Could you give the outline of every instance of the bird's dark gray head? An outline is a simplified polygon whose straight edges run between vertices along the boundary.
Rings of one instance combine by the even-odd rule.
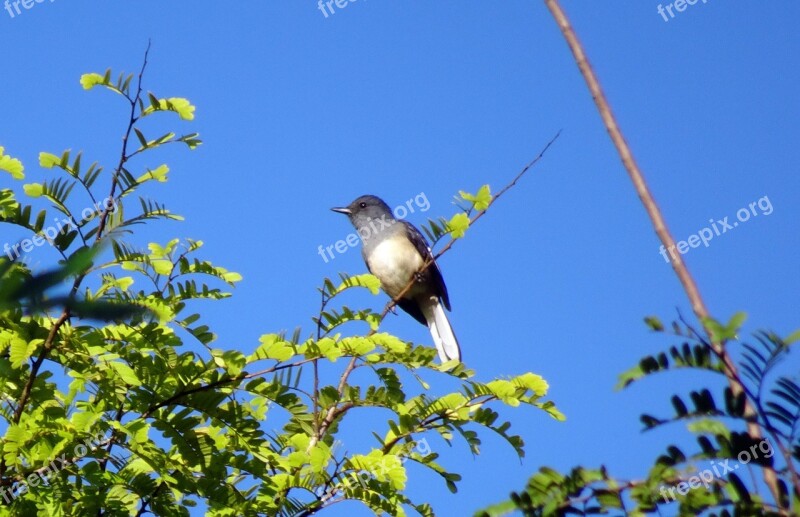
[[[345,207],[332,208],[333,211],[347,215],[354,226],[358,229],[369,225],[371,221],[383,221],[387,224],[393,224],[395,221],[390,208],[385,202],[376,196],[372,195],[365,195],[358,198]]]

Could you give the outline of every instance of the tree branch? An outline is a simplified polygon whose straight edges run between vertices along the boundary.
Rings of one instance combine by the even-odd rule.
[[[558,0],[545,0],[546,5],[559,27],[593,98],[599,113],[613,143],[659,238],[666,249],[673,249],[677,246],[671,234],[628,144],[625,139],[582,46]],[[674,256],[670,253],[672,266],[691,304],[696,317],[702,321],[709,317],[709,313],[696,284],[680,254]],[[743,392],[743,387],[737,378],[735,365],[730,360],[723,343],[716,343],[712,341],[711,345],[727,366],[726,375],[734,397]],[[776,501],[780,506],[780,494],[777,478],[772,471],[764,469],[764,479]],[[750,422],[747,425],[748,432],[755,440],[764,439],[758,423]],[[746,399],[745,416],[755,414],[751,401]],[[707,335],[711,336],[710,330],[706,328]]]
[[[127,153],[127,145],[134,126],[138,119],[136,115],[137,106],[141,98],[143,76],[148,63],[148,57],[151,46],[151,42],[148,39],[148,44],[145,52],[142,66],[138,75],[137,92],[133,99],[128,99],[131,105],[130,115],[128,125],[123,138],[122,148],[119,162],[113,174],[111,188],[109,198],[113,199],[115,195],[121,172],[125,164],[130,158]],[[100,239],[106,227],[108,216],[112,207],[108,207],[107,202],[101,214],[98,225],[97,240]]]

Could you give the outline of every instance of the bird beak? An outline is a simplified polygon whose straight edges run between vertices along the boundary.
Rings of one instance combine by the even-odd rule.
[[[340,213],[347,215],[349,215],[352,213],[350,209],[346,207],[335,207],[330,209],[335,212]]]

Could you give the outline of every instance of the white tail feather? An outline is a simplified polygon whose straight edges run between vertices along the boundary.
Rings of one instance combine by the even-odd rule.
[[[443,363],[453,359],[461,361],[461,355],[459,346],[442,304],[436,299],[432,304],[423,308],[423,312],[425,317],[440,359]]]

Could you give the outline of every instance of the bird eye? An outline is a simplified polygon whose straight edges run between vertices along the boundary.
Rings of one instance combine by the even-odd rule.
[[[366,208],[367,204],[365,202],[361,202],[359,206],[361,207],[359,208]]]

